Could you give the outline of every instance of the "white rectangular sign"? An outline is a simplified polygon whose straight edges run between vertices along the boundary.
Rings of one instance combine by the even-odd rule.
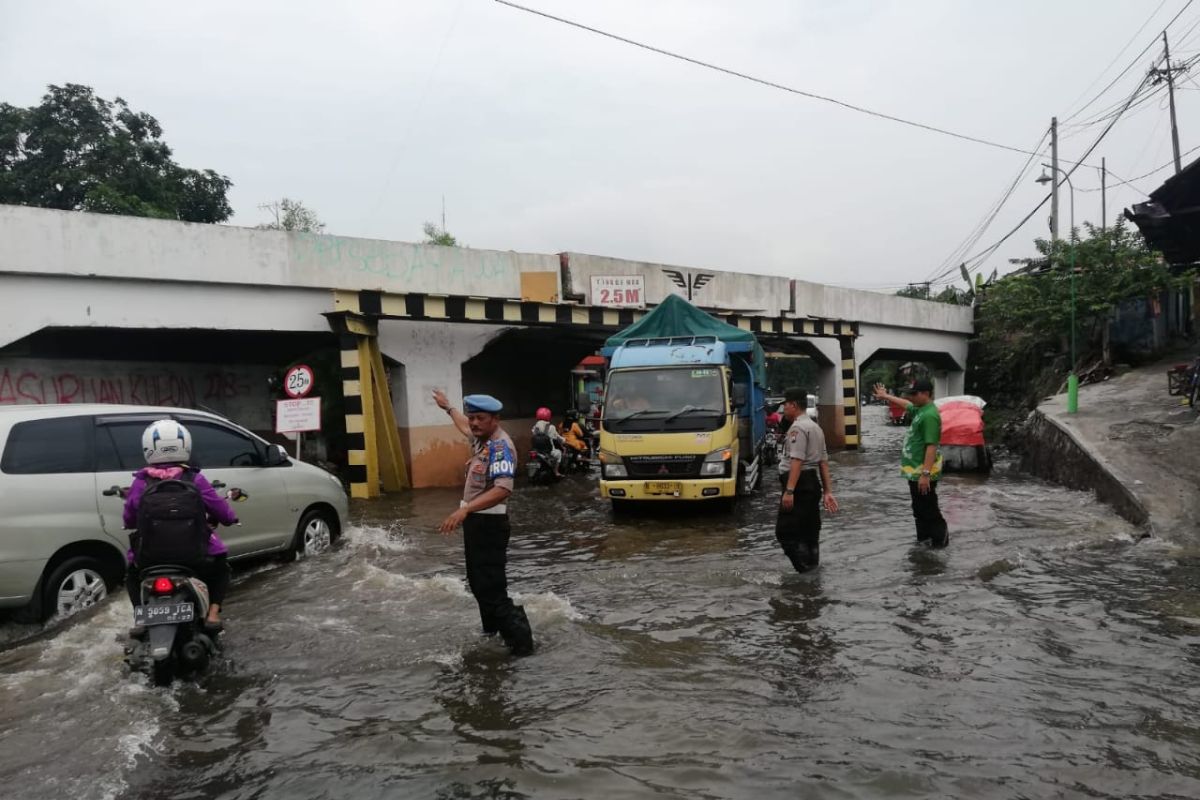
[[[321,430],[321,412],[320,397],[308,397],[300,399],[286,399],[277,401],[276,422],[276,433],[300,433]]]
[[[622,275],[618,276],[591,276],[591,305],[618,308],[646,308],[645,278],[641,275]]]

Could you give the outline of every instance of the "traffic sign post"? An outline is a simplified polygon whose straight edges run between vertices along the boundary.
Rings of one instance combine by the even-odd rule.
[[[297,434],[297,460],[301,460],[301,450],[304,432],[321,431],[321,402],[319,397],[306,397],[308,398],[284,399],[277,401],[276,418],[276,432],[281,434],[292,433]]]
[[[311,392],[315,384],[315,377],[313,369],[306,365],[300,364],[289,369],[285,375],[283,387],[286,394],[291,398],[296,399],[303,398]]]

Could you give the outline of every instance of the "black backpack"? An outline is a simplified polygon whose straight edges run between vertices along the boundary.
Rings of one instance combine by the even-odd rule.
[[[548,433],[544,432],[536,431],[532,434],[531,443],[532,451],[545,455],[549,455],[553,449],[553,444]]]
[[[210,532],[203,498],[194,482],[193,473],[186,472],[178,479],[147,479],[147,486],[139,503],[136,533],[130,539],[136,562],[142,568],[163,564],[196,565],[207,557]]]

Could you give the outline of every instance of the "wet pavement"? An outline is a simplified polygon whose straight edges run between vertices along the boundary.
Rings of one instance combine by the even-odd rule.
[[[1200,797],[1200,560],[1195,552],[1161,539],[1135,541],[1133,528],[1085,494],[1058,489],[1001,465],[990,479],[949,477],[941,492],[954,539],[944,553],[916,548],[905,488],[895,467],[902,430],[884,427],[881,407],[867,407],[866,452],[835,455],[834,473],[843,513],[826,523],[820,572],[791,575],[773,537],[773,495],[759,496],[728,516],[709,513],[614,520],[587,480],[518,492],[510,566],[511,587],[528,610],[540,648],[534,658],[511,660],[495,642],[478,637],[475,605],[463,586],[461,541],[439,537],[432,528],[457,502],[452,491],[419,492],[352,508],[357,521],[334,552],[294,565],[249,570],[238,575],[229,601],[225,659],[202,681],[159,691],[124,671],[116,638],[129,623],[126,601],[114,597],[89,618],[25,642],[8,642],[0,657],[0,795],[24,798],[551,798]]]

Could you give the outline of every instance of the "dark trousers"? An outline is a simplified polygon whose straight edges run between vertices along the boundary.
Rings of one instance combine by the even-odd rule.
[[[484,634],[500,633],[515,654],[525,654],[532,651],[532,634],[524,609],[514,604],[508,595],[506,574],[507,548],[511,532],[507,515],[469,514],[463,524],[465,557],[468,585],[478,605]]]
[[[226,555],[219,555],[207,559],[192,569],[196,577],[205,583],[208,589],[210,603],[223,604],[230,584],[231,574]],[[141,584],[140,575],[142,567],[133,563],[126,569],[126,588],[131,602],[134,606],[139,605],[141,596]]]
[[[781,506],[778,513],[776,527],[776,538],[797,572],[802,573],[818,566],[820,560],[819,537],[822,524],[821,510],[822,486],[816,470],[803,470],[800,475],[795,489],[793,509],[785,512]],[[781,488],[786,488],[787,474],[780,476]]]
[[[916,526],[917,538],[919,542],[927,541],[934,547],[945,547],[948,543],[948,526],[940,511],[937,493],[937,482],[931,481],[929,491],[923,495],[920,491],[919,481],[908,481],[912,504],[912,510]]]

